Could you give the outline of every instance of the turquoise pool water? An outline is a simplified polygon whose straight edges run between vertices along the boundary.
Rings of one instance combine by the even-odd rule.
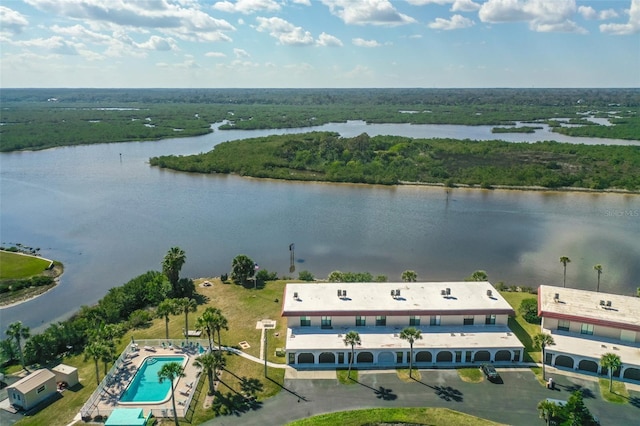
[[[164,401],[168,397],[171,386],[170,382],[166,380],[160,383],[158,377],[158,372],[164,364],[171,362],[177,362],[182,365],[186,357],[182,356],[171,356],[167,357],[161,356],[153,356],[146,358],[120,399],[120,402],[157,403]]]

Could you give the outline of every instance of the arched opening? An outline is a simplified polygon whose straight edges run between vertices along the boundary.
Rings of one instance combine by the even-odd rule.
[[[499,350],[495,355],[495,361],[510,361],[511,359],[511,352],[508,350]]]
[[[452,353],[448,351],[442,351],[437,354],[436,358],[436,362],[452,362],[453,358]]]
[[[312,364],[315,362],[315,358],[313,353],[300,353],[298,357],[298,363],[301,364]]]
[[[330,352],[324,352],[319,355],[319,363],[331,363],[331,364],[335,363],[335,354]]]
[[[418,362],[432,362],[432,354],[428,351],[420,351],[415,354],[415,361]]]
[[[381,364],[393,364],[395,360],[395,355],[391,352],[381,352],[378,357],[378,363]]]
[[[356,355],[357,363],[373,363],[373,354],[370,352],[361,352]]]
[[[574,366],[574,361],[571,357],[564,355],[557,355],[555,359],[555,366],[558,367],[564,367],[572,369]]]
[[[632,367],[628,368],[624,371],[623,378],[638,381],[640,381],[640,369]]]
[[[578,365],[578,369],[581,370],[596,373],[598,372],[598,365],[595,361],[589,360],[581,360]]]
[[[477,351],[474,355],[474,362],[478,361],[483,362],[489,362],[490,360],[490,355],[489,351],[483,350],[479,351]]]

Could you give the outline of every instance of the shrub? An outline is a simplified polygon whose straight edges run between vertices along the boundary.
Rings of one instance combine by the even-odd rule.
[[[299,272],[299,280],[306,281],[314,281],[315,278],[314,277],[312,273],[306,270],[304,270]]]
[[[523,299],[518,310],[519,312],[527,322],[535,324],[540,324],[541,320],[539,316],[538,317],[538,312],[537,299],[533,298]]]
[[[153,318],[150,312],[143,309],[139,309],[131,313],[129,317],[129,323],[130,327],[135,328],[139,328],[143,327],[149,323]]]

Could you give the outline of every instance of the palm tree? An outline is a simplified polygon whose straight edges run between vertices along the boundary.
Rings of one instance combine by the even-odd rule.
[[[407,340],[410,345],[410,359],[409,357],[410,364],[409,377],[412,378],[412,372],[413,350],[413,345],[416,340],[421,340],[422,338],[421,331],[413,327],[405,327],[401,332],[399,336],[401,340]]]
[[[567,264],[571,262],[570,258],[566,256],[561,256],[560,258],[560,262],[562,263],[564,268],[563,287],[566,287],[566,270]]]
[[[165,319],[165,328],[166,340],[169,340],[169,316],[177,314],[181,312],[178,310],[177,301],[176,299],[170,299],[169,298],[160,302],[156,310],[156,317]]]
[[[108,364],[116,359],[116,350],[115,345],[113,341],[103,342],[102,347],[102,352],[100,358],[104,365],[104,373],[106,377],[108,370]]]
[[[10,323],[6,331],[7,336],[15,341],[21,364],[21,365],[26,371],[27,369],[25,365],[24,355],[22,349],[21,340],[26,339],[30,337],[30,331],[29,327],[23,325],[21,321]]]
[[[210,352],[199,356],[194,361],[193,365],[203,370],[203,372],[207,375],[209,383],[209,395],[213,395],[215,391],[214,382],[215,384],[214,375],[217,370],[225,369],[226,365],[226,358],[221,353],[217,352]]]
[[[596,292],[599,292],[600,281],[600,277],[603,272],[603,268],[601,264],[596,264],[593,269],[597,271],[597,287]]]
[[[226,318],[220,310],[216,309],[214,314],[213,321],[212,325],[218,337],[218,351],[221,352],[222,350],[221,334],[221,330],[223,329],[228,331],[229,330],[228,326],[228,322]]]
[[[212,307],[207,307],[203,312],[196,320],[196,329],[204,330],[208,337],[209,343],[209,347],[212,348],[212,335],[214,332],[213,325],[214,317],[216,309]]]
[[[94,360],[95,365],[96,379],[98,385],[100,384],[99,361],[103,358],[106,351],[103,342],[95,340],[85,346],[84,350],[85,356],[85,361],[90,358]]]
[[[411,270],[404,270],[401,276],[403,282],[415,282],[417,279],[417,275],[415,271]]]
[[[184,371],[180,363],[176,362],[170,362],[163,365],[157,374],[158,374],[159,382],[162,383],[166,380],[169,380],[171,385],[171,396],[173,411],[174,416],[175,426],[179,426],[175,402],[175,389],[177,384],[176,379],[185,376]]]
[[[547,346],[555,344],[553,337],[549,334],[543,333],[539,333],[534,336],[533,341],[535,347],[541,349],[542,353],[542,364],[543,380],[546,380],[545,369],[545,349]]]
[[[622,364],[621,359],[617,354],[611,353],[606,353],[601,356],[600,364],[603,368],[607,368],[609,377],[610,379],[609,392],[612,392],[612,379],[614,371],[620,368]]]
[[[164,258],[162,262],[163,272],[169,280],[175,293],[179,279],[179,275],[180,271],[186,260],[186,256],[184,251],[178,247],[172,247],[167,253]]]
[[[551,401],[544,399],[538,403],[537,407],[540,412],[541,417],[545,419],[547,425],[550,425],[551,420],[553,416],[556,416],[560,408],[557,404]]]
[[[352,365],[354,358],[354,349],[355,345],[361,345],[361,339],[359,333],[356,331],[350,331],[346,333],[344,338],[344,342],[346,346],[351,346],[351,356],[349,360],[348,378],[350,378],[350,374]]]
[[[185,326],[184,335],[188,343],[189,334],[188,319],[188,313],[197,311],[197,302],[193,299],[185,297],[177,300],[179,312],[184,312],[185,316]]]

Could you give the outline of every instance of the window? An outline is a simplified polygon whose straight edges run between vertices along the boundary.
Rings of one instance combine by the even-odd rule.
[[[559,320],[558,323],[558,330],[563,331],[569,331],[570,329],[570,321],[566,320]]]
[[[485,324],[488,325],[495,325],[496,321],[496,315],[494,314],[489,314],[491,315],[486,315]]]
[[[465,316],[463,320],[463,325],[473,325],[474,323],[474,316],[472,315],[468,316]]]
[[[386,316],[376,316],[376,326],[386,326]]]
[[[410,316],[409,323],[410,326],[420,326],[420,316]]]
[[[44,385],[42,386],[37,389],[37,392],[38,394],[41,393],[45,390],[46,386]]]
[[[594,328],[593,324],[582,324],[581,329],[581,334],[592,335],[593,335]]]
[[[321,328],[331,328],[331,317],[329,316],[322,316],[321,319]]]
[[[430,325],[433,326],[440,326],[441,322],[441,316],[439,315],[434,315],[430,316]]]
[[[311,324],[311,320],[309,316],[301,316],[300,319],[300,326],[310,326]]]
[[[358,326],[366,326],[366,316],[356,316],[355,325]]]

